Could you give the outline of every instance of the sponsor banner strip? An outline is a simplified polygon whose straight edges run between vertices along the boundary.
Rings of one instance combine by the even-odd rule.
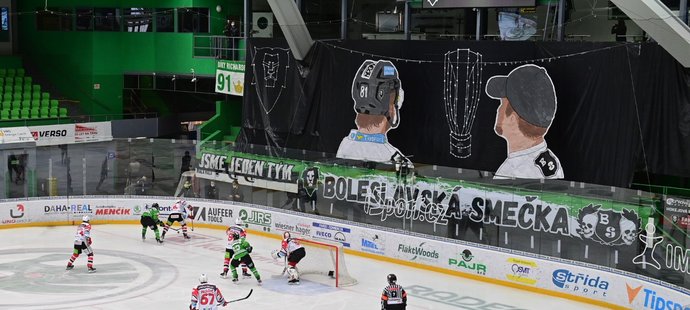
[[[519,252],[511,253],[498,252],[490,249],[415,236],[397,232],[359,226],[299,213],[283,212],[244,205],[232,205],[228,203],[188,200],[193,209],[192,215],[198,227],[224,228],[234,223],[237,217],[242,218],[253,233],[278,238],[285,231],[289,231],[299,237],[317,238],[340,242],[347,253],[497,284],[570,299],[611,308],[649,308],[652,297],[669,305],[678,305],[690,295],[656,283],[611,272],[582,263],[556,259],[551,260],[521,256]],[[145,202],[139,198],[80,198],[67,199],[4,201],[0,203],[0,227],[4,228],[29,226],[66,225],[78,223],[83,215],[90,215],[94,223],[118,223],[137,224],[140,216],[146,209]],[[158,198],[153,201],[160,203],[162,214],[168,213],[176,198]]]

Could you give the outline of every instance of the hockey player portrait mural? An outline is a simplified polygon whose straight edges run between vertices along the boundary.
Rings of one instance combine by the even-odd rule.
[[[506,76],[495,76],[490,78],[487,83],[486,92],[489,97],[500,100],[500,104],[497,110],[495,128],[496,134],[506,140],[508,152],[507,158],[496,171],[494,178],[505,178],[512,177],[530,179],[555,178],[562,179],[564,175],[558,159],[552,151],[548,149],[544,138],[555,116],[557,105],[556,93],[552,81],[545,68],[529,64],[514,69]]]
[[[355,123],[357,128],[350,131],[340,144],[337,151],[337,158],[390,163],[397,157],[402,157],[398,149],[389,143],[387,137],[387,132],[391,129],[397,128],[401,120],[400,112],[404,98],[404,92],[395,66],[390,61],[382,60],[375,61],[371,60],[365,60],[358,70],[352,82],[351,94],[354,102],[354,109],[356,113]]]

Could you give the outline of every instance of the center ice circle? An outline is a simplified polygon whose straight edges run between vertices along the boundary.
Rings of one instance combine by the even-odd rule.
[[[177,276],[177,268],[164,260],[142,254],[111,250],[97,250],[94,255],[97,271],[89,274],[86,269],[86,255],[81,255],[76,262],[73,270],[66,271],[65,266],[70,253],[63,248],[43,248],[39,249],[16,249],[0,250],[0,293],[14,297],[1,300],[0,308],[10,308],[18,306],[27,307],[73,308],[77,305],[81,306],[102,304],[139,297],[166,287],[174,281]]]

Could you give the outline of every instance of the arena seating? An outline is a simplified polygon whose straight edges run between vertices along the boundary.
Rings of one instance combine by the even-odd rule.
[[[67,117],[67,109],[58,107],[58,100],[50,98],[50,94],[42,90],[41,86],[33,83],[32,77],[26,76],[24,68],[0,68],[0,121],[9,120],[22,120],[43,119],[63,117]]]

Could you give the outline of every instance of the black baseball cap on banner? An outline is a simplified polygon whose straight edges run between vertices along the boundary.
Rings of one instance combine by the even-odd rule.
[[[507,98],[514,111],[524,120],[533,125],[544,128],[548,128],[553,120],[557,106],[557,101],[553,83],[545,68],[530,64],[513,69],[507,76],[493,76],[487,81],[486,92],[489,97],[496,99]]]

